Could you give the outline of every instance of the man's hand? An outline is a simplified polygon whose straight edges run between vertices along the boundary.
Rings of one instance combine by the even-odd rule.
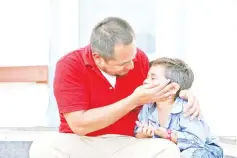
[[[155,130],[155,128],[151,126],[148,126],[147,124],[139,122],[140,121],[136,121],[137,126],[139,127],[139,131],[140,131],[136,136],[136,137],[143,138],[149,138],[153,137]]]
[[[198,119],[201,119],[201,115],[199,102],[198,101],[194,95],[188,90],[182,90],[179,95],[180,97],[181,98],[188,101],[188,102],[184,107],[184,112],[186,117],[189,116],[191,116],[191,119],[195,119],[193,118],[198,117]]]
[[[159,95],[160,95],[155,101],[157,102],[165,100],[171,98],[173,98],[174,94],[175,96],[177,92],[180,88],[180,85],[177,83],[174,82],[170,83],[161,91]]]
[[[161,82],[156,84],[145,84],[138,87],[135,90],[130,96],[131,101],[137,106],[143,105],[149,103],[155,102],[155,101],[164,99],[165,97],[170,96],[168,95],[174,92],[170,92],[173,87],[172,85],[166,85],[171,81],[169,80],[165,80]]]

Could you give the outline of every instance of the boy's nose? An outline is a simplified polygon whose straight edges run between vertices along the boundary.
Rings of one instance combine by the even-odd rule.
[[[145,79],[143,83],[144,84],[149,84],[149,82],[150,84],[149,79]]]

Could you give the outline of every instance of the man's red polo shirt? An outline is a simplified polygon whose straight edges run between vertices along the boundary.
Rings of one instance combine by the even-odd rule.
[[[62,113],[67,113],[82,110],[86,110],[105,106],[116,102],[132,94],[136,87],[142,84],[147,75],[149,67],[149,62],[147,56],[141,50],[137,49],[137,53],[136,57],[134,61],[134,69],[130,71],[127,75],[117,78],[115,87],[112,87],[105,77],[102,74],[95,64],[93,59],[91,50],[90,46],[86,46],[86,47],[72,52],[60,59],[56,65],[56,69],[54,81],[54,93],[57,103],[60,115],[60,132],[67,133],[73,133],[66,121]],[[106,134],[115,134],[128,135],[133,136],[133,132],[135,124],[139,110],[137,109],[132,111],[116,122],[110,126],[92,133],[86,134],[89,136],[94,136]]]

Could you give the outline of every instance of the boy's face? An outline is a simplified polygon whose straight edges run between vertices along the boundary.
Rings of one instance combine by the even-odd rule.
[[[165,69],[164,67],[159,65],[154,65],[156,66],[152,66],[149,70],[148,75],[144,82],[144,84],[149,84],[158,83],[163,81],[166,80],[165,75]]]

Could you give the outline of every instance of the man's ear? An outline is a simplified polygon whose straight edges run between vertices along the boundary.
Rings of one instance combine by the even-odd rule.
[[[92,56],[96,64],[100,64],[102,62],[102,58],[97,52],[93,52],[95,53],[92,53]]]

